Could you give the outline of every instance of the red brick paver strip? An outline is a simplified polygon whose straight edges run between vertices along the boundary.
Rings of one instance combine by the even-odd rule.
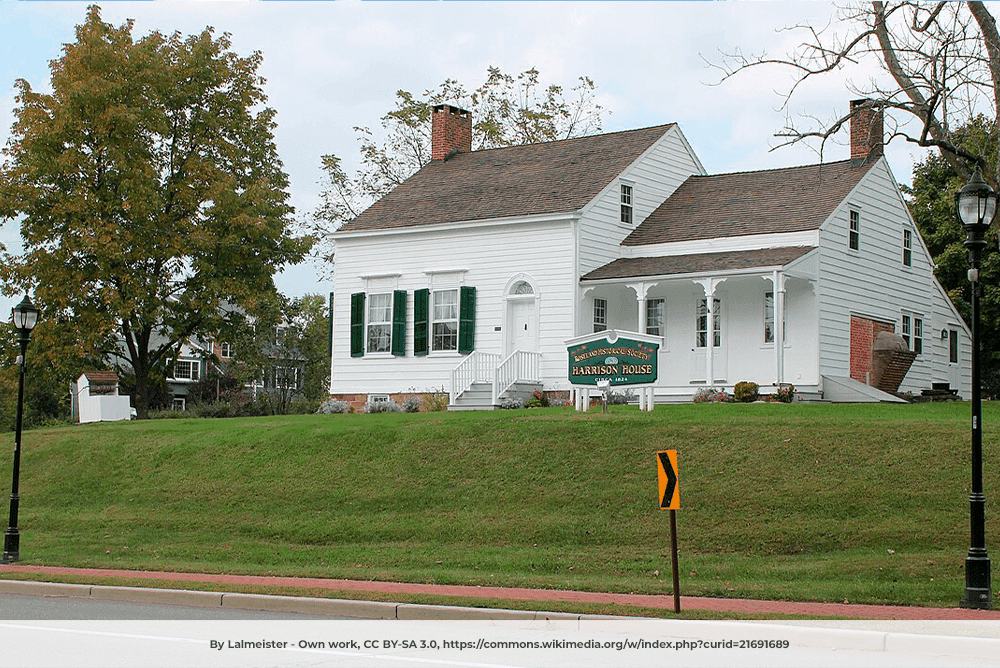
[[[56,567],[13,564],[0,566],[0,574],[27,573],[46,575],[71,575],[80,577],[125,578],[181,582],[194,582],[364,592],[392,593],[507,600],[606,603],[628,606],[673,609],[673,595],[643,595],[461,585],[442,585],[297,577],[178,573],[172,572]],[[843,603],[821,603],[712,598],[681,596],[681,610],[708,610],[754,614],[782,614],[834,618],[915,620],[1000,620],[1000,610],[971,610],[960,608],[934,608],[910,606],[889,606]]]

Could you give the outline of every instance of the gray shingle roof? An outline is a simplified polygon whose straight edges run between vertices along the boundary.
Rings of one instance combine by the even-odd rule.
[[[647,128],[551,142],[461,153],[447,160],[431,162],[343,227],[341,231],[355,231],[402,228],[446,223],[575,211],[589,203],[596,195],[674,125],[670,124]]]
[[[763,171],[704,176],[691,176],[623,241],[623,245],[631,246],[760,234],[794,232],[818,229],[873,165],[849,160],[838,162]]]
[[[816,248],[811,246],[798,246],[767,249],[657,257],[621,258],[590,272],[583,276],[581,280],[594,280],[677,275],[727,271],[760,267],[782,267],[803,256]]]

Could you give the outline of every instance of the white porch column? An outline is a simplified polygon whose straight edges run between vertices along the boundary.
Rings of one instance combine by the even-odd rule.
[[[715,319],[714,296],[715,291],[721,280],[713,278],[694,281],[703,287],[705,294],[707,315],[706,328],[706,377],[707,387],[713,387],[714,381],[714,353]]]
[[[775,342],[775,370],[776,386],[784,382],[784,342],[785,338],[784,327],[785,277],[783,271],[775,270],[771,278],[773,285],[774,336]]]
[[[626,285],[636,293],[638,310],[637,319],[638,326],[637,331],[640,333],[646,333],[647,319],[646,302],[647,304],[647,294],[652,284],[644,282],[630,283]]]

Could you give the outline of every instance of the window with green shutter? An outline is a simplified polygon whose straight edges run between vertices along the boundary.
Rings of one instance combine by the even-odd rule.
[[[414,292],[414,354],[418,356],[424,356],[428,354],[429,350],[429,339],[428,335],[429,325],[429,301],[430,291],[427,289],[419,289]]]
[[[362,357],[364,354],[365,336],[364,326],[365,306],[365,293],[355,293],[351,295],[351,357]]]

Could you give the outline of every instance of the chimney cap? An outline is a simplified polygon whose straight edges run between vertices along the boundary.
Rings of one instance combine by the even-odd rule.
[[[447,113],[464,116],[472,114],[471,112],[456,105],[445,103],[439,103],[432,107],[434,113]]]

